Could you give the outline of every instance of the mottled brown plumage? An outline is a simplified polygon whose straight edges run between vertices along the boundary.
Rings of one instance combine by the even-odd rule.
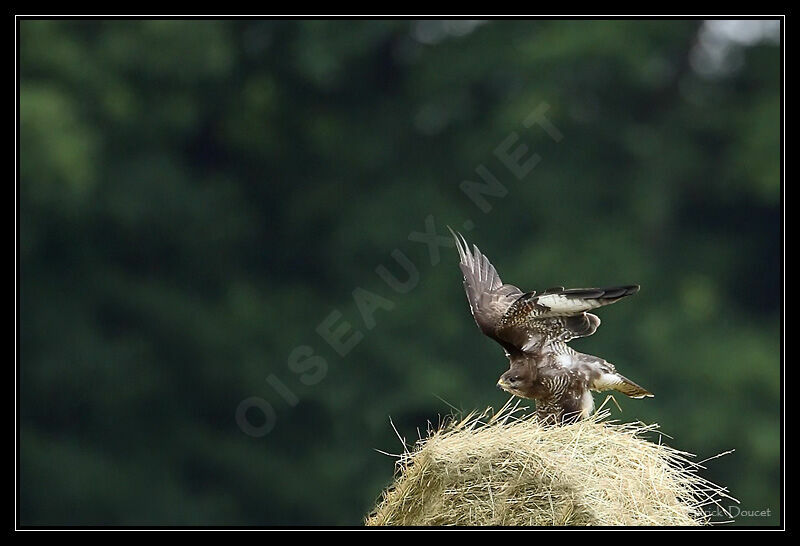
[[[616,390],[632,398],[653,397],[651,393],[618,373],[612,364],[598,357],[573,351],[567,344],[572,339],[592,335],[600,325],[600,319],[588,311],[614,302],[638,291],[638,285],[603,288],[577,289],[551,288],[538,295],[535,291],[525,293],[514,285],[503,284],[495,268],[475,245],[471,251],[465,239],[451,230],[460,256],[460,268],[464,276],[464,286],[472,314],[482,332],[502,345],[510,362],[509,370],[500,377],[498,386],[518,396],[535,400],[539,418],[546,422],[557,423],[588,416],[594,406],[591,391]]]

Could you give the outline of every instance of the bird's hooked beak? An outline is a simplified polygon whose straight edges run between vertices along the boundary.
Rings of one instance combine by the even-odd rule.
[[[496,386],[498,387],[496,388],[503,390],[507,390],[508,386],[508,385],[504,378],[502,376],[498,381]]]

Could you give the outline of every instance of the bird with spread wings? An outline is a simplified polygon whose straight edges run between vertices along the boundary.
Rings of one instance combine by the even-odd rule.
[[[568,421],[587,417],[595,407],[591,391],[616,390],[632,398],[653,397],[652,393],[620,374],[612,364],[601,358],[575,351],[566,344],[573,339],[592,335],[600,324],[600,319],[589,311],[615,302],[638,291],[638,285],[603,288],[576,289],[552,288],[540,293],[524,292],[514,285],[503,283],[494,267],[475,245],[470,249],[465,239],[451,230],[460,258],[459,266],[464,276],[464,285],[471,312],[480,330],[502,346],[510,362],[509,370],[501,375],[497,385],[509,393],[536,401],[536,410],[540,421],[558,424]]]

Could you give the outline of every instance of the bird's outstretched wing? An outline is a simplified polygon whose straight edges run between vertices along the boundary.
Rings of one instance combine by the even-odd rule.
[[[473,317],[483,333],[494,338],[499,321],[506,313],[511,305],[524,294],[516,285],[503,284],[495,268],[476,246],[471,250],[465,239],[448,227],[455,240],[455,244],[460,256],[460,262],[459,266],[464,276],[464,287]]]
[[[464,276],[464,286],[473,317],[483,333],[499,342],[508,350],[534,351],[552,343],[565,343],[575,338],[588,336],[594,333],[600,324],[600,318],[586,311],[609,304],[638,291],[638,285],[603,288],[577,289],[551,288],[538,295],[534,292],[523,293],[517,286],[503,283],[495,268],[474,244],[472,250],[462,235],[448,228],[453,236],[460,258],[459,266]]]
[[[613,303],[629,295],[636,293],[639,289],[639,285],[627,285],[615,287],[564,289],[560,287],[554,289],[550,289],[539,295],[535,293],[526,294],[515,303],[515,308],[508,311],[513,313],[521,312],[536,318],[573,316],[593,309]]]
[[[533,351],[547,344],[557,342],[564,343],[576,338],[592,335],[600,325],[600,318],[586,311],[610,304],[639,290],[637,284],[618,287],[582,289],[565,289],[561,287],[547,290],[540,295],[533,292],[523,295],[514,301],[500,320],[498,329],[500,337],[523,351]]]

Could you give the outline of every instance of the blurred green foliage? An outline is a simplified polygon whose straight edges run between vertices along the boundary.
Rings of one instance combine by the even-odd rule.
[[[20,458],[21,522],[29,524],[358,524],[392,476],[393,460],[373,450],[400,451],[388,418],[410,442],[454,406],[468,410],[506,402],[494,383],[507,364],[500,348],[477,332],[465,302],[454,250],[442,247],[440,263],[433,265],[426,246],[408,238],[432,215],[438,232],[473,221],[467,236],[488,254],[505,280],[526,288],[641,283],[639,295],[599,312],[605,323],[596,335],[573,345],[606,358],[628,376],[657,393],[654,400],[622,400],[614,418],[660,423],[671,444],[705,458],[735,447],[736,452],[711,462],[705,476],[728,486],[746,510],[771,509],[772,518],[738,518],[737,524],[778,524],[780,461],[780,58],[775,41],[710,42],[701,21],[370,22],[326,21],[21,21],[19,25]],[[275,411],[274,428],[261,438],[242,433],[234,415],[241,401],[253,395],[267,401]],[[486,215],[458,187],[482,164],[508,189],[505,198],[486,197],[492,208]],[[513,131],[542,160],[520,181],[496,157],[495,150]],[[339,356],[315,330],[335,310],[364,338],[347,355]],[[391,251],[399,248],[419,270],[419,284],[405,295],[393,292],[375,272],[379,264],[403,279]],[[287,362],[297,346],[308,346],[328,364],[324,379],[309,381]],[[393,302],[392,310],[377,309],[369,329],[351,296],[358,286]],[[525,116],[544,103],[563,139],[557,143],[539,126],[524,128]],[[730,62],[708,65],[715,42]],[[295,406],[273,386],[276,377],[296,398]],[[246,418],[257,426],[264,416],[250,410]]]

